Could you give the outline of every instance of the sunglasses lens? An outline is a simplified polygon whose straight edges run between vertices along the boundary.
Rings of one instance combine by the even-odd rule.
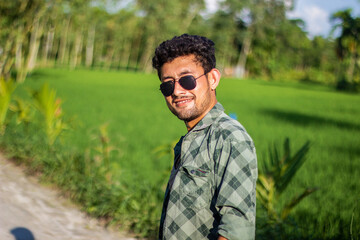
[[[167,97],[168,96],[169,96],[173,93],[174,89],[174,81],[167,81],[169,82],[164,82],[160,85],[160,89],[163,95]]]
[[[196,86],[196,80],[193,76],[189,75],[190,76],[185,76],[180,78],[179,81],[179,85],[180,83],[181,87],[187,90],[191,90],[195,88]],[[168,96],[172,95],[174,90],[175,84],[174,80],[172,81],[162,82],[164,83],[160,84],[160,89],[163,95],[167,97]]]
[[[187,90],[191,90],[195,88],[196,86],[196,80],[193,76],[189,75],[190,76],[185,76],[180,78],[179,81],[180,85],[185,89]]]

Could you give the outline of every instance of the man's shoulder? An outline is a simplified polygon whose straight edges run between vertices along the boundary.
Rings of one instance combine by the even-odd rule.
[[[223,112],[215,121],[213,124],[213,130],[217,138],[221,138],[225,141],[237,142],[239,143],[243,142],[247,142],[248,144],[253,145],[253,141],[242,124],[237,121],[238,120],[233,119]]]

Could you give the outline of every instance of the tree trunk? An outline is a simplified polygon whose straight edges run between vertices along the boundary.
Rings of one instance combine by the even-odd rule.
[[[242,78],[245,76],[246,68],[245,69],[246,65],[247,58],[251,48],[252,37],[253,35],[252,30],[252,26],[249,26],[249,27],[246,34],[244,39],[243,42],[239,58],[236,66],[234,72],[234,77],[238,78]]]
[[[24,71],[25,65],[24,67],[23,50],[23,43],[25,35],[24,34],[24,28],[23,24],[20,24],[18,28],[18,31],[16,43],[16,48],[15,55],[16,53],[15,60],[15,68],[17,72],[16,79],[19,82],[23,82],[25,79]]]
[[[130,52],[131,46],[131,41],[129,39],[125,38],[124,38],[122,46],[122,49],[120,57],[119,64],[120,69],[122,68],[126,68],[129,62],[130,56],[131,50]]]
[[[347,76],[348,74],[348,81],[351,83],[353,83],[353,79],[355,66],[357,60],[356,57],[356,52],[354,52],[351,54],[350,65],[348,69]]]
[[[10,32],[5,44],[2,55],[0,55],[0,77],[4,77],[7,78],[8,76],[7,67],[8,63],[12,61],[12,60],[10,59],[14,57],[10,55],[14,46],[15,38],[16,40],[16,35],[14,31],[12,31]]]
[[[72,59],[71,66],[72,69],[76,68],[77,64],[78,66],[79,58],[79,54],[82,48],[82,41],[83,37],[82,35],[82,31],[77,31],[75,39],[75,43],[73,53]]]
[[[141,34],[139,30],[135,33],[131,41],[130,46],[126,67],[128,69],[134,67],[132,68],[136,68],[138,65],[138,60],[140,56]],[[135,61],[132,60],[135,59]],[[135,57],[136,55],[136,59]]]
[[[43,49],[43,65],[45,66],[49,65],[47,63],[49,57],[49,53],[51,52],[53,46],[54,34],[54,28],[52,28],[48,31],[46,39],[45,46]]]
[[[13,55],[9,57],[5,63],[4,68],[4,75],[6,79],[11,77],[11,70],[15,60],[14,56]]]
[[[140,63],[140,68],[146,72],[150,72],[152,69],[152,67],[150,63],[152,53],[154,48],[153,47],[153,46],[155,42],[155,38],[152,36],[147,40],[146,44],[145,49],[142,55]]]
[[[59,51],[59,55],[58,59],[61,65],[63,65],[65,64],[65,60],[67,45],[67,38],[70,25],[70,16],[65,22],[64,20],[63,26],[63,30],[62,35],[60,41]]]
[[[100,67],[100,69],[103,65],[103,52],[104,44],[105,40],[103,35],[99,35],[97,36],[101,38],[95,41],[93,63],[93,67]]]
[[[91,67],[93,63],[94,48],[95,32],[95,24],[91,26],[90,27],[88,30],[88,34],[86,50],[86,58],[85,63],[86,67]]]
[[[23,31],[24,29],[23,24],[20,24],[18,28],[18,31],[16,41],[16,45],[15,56],[16,54],[15,67],[18,72],[22,67],[23,65],[22,53],[23,35]]]
[[[30,41],[29,46],[29,51],[27,59],[27,62],[25,70],[25,75],[29,72],[31,72],[35,67],[40,43],[39,39],[42,34],[43,27],[45,20],[41,23],[40,22],[39,18],[38,18],[34,20],[33,29],[31,33]]]
[[[27,59],[26,70],[26,72],[34,68],[37,54],[37,52],[38,50],[36,41],[37,42],[39,27],[39,19],[36,19],[34,22],[33,28],[31,33],[29,45],[29,51]]]
[[[105,70],[110,70],[112,63],[112,61],[115,51],[114,47],[110,47],[107,51],[103,68]]]

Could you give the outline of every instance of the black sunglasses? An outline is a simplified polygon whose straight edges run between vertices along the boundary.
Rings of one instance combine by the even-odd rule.
[[[175,82],[178,81],[182,88],[183,88],[186,90],[191,90],[195,88],[196,86],[196,80],[203,76],[207,74],[209,72],[207,72],[201,75],[196,78],[193,76],[192,75],[188,75],[181,77],[177,80],[172,80],[164,82],[160,84],[160,89],[162,93],[165,97],[167,97],[173,94],[175,86]]]

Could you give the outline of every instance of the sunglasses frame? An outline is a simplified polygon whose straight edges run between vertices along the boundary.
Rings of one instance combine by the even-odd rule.
[[[207,74],[209,72],[205,72],[205,73],[195,78],[193,75],[187,75],[183,76],[178,79],[174,79],[164,82],[163,81],[160,85],[160,89],[159,89],[165,97],[171,96],[173,94],[175,87],[175,82],[179,82],[180,86],[186,90],[192,90],[196,88],[197,84],[196,80]],[[187,78],[191,77],[191,79],[193,82],[194,87],[190,88],[188,88],[184,87],[181,81],[181,79]],[[172,90],[170,94],[164,94],[164,91],[166,91],[163,86],[163,90],[162,87],[162,86],[169,85],[167,84],[171,84],[171,86]]]

